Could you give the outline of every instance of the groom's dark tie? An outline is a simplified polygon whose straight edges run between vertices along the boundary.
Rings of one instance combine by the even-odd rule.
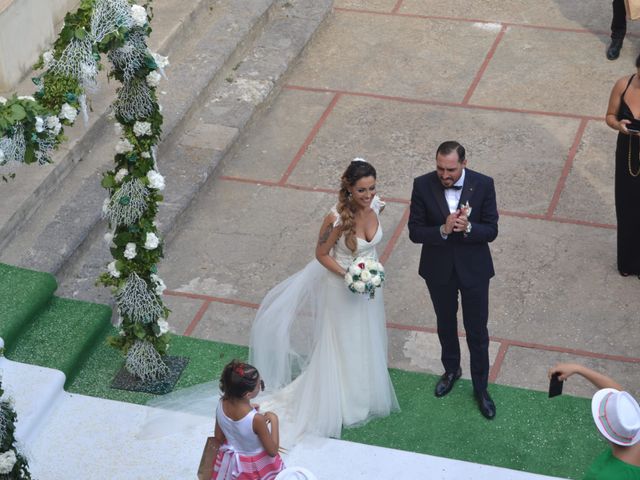
[[[450,187],[446,187],[445,190],[460,190],[464,187],[461,185],[454,185]]]

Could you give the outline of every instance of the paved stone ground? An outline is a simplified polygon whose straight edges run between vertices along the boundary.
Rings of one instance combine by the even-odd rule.
[[[412,178],[433,169],[435,148],[442,140],[459,139],[469,151],[469,167],[495,177],[501,218],[499,236],[492,246],[497,275],[492,282],[490,316],[492,382],[542,390],[547,386],[546,369],[558,361],[578,361],[614,376],[638,396],[640,387],[638,278],[620,278],[615,267],[615,219],[613,195],[614,134],[603,122],[610,88],[618,77],[634,72],[634,57],[640,50],[640,29],[632,24],[620,58],[612,63],[605,59],[611,10],[608,2],[597,0],[511,0],[336,0],[334,13],[293,71],[282,92],[260,121],[253,125],[220,176],[204,190],[181,223],[181,231],[170,245],[160,272],[169,286],[166,299],[173,312],[170,320],[176,333],[246,345],[256,306],[269,288],[298,270],[313,257],[317,233],[323,217],[335,201],[340,174],[353,156],[366,157],[379,169],[379,190],[389,205],[381,219],[385,237],[380,252],[389,272],[386,297],[391,367],[441,373],[434,315],[424,284],[416,273],[420,247],[409,242],[406,226]],[[591,395],[587,383],[572,379],[565,390],[576,395]]]

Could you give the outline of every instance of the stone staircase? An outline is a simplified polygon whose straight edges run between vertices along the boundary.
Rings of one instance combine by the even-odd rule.
[[[174,0],[157,0],[154,4],[152,48],[170,57],[171,65],[167,70],[169,80],[161,83],[159,96],[165,118],[163,139],[159,147],[159,168],[168,181],[159,215],[160,231],[169,243],[177,221],[199,191],[216,172],[244,131],[277,94],[286,74],[331,10],[332,0],[192,0],[185,2]],[[109,258],[108,248],[100,241],[106,227],[101,218],[101,206],[107,193],[100,187],[101,172],[110,168],[116,139],[107,116],[107,109],[113,97],[114,86],[102,82],[106,87],[92,99],[93,112],[87,128],[77,125],[70,133],[71,140],[57,153],[53,166],[20,168],[16,179],[0,188],[0,261],[54,274],[60,282],[60,295],[107,303],[110,296],[107,290],[96,288],[93,283]]]

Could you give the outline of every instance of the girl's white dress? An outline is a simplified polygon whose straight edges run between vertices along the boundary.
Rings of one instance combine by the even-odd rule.
[[[272,410],[281,417],[283,437],[295,439],[306,433],[339,438],[342,426],[352,426],[362,424],[375,417],[385,416],[399,408],[387,368],[387,340],[383,288],[376,289],[375,298],[349,291],[343,279],[330,272],[315,259],[303,269],[276,286],[266,295],[258,311],[251,332],[249,363],[257,367],[267,387],[268,401],[261,404],[261,411]],[[356,257],[378,259],[376,247],[382,240],[382,229],[379,221],[378,228],[371,242],[358,237],[356,254],[347,249],[342,236],[332,251],[332,255],[345,270]],[[376,195],[371,206],[378,215],[384,205]],[[334,206],[335,227],[341,222]]]

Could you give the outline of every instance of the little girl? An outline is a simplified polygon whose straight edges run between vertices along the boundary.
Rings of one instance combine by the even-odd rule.
[[[219,447],[212,476],[212,480],[272,480],[285,467],[278,453],[279,445],[279,435],[278,418],[273,412],[259,413],[250,402],[254,398],[265,388],[256,367],[234,360],[225,366],[220,379],[220,390],[224,393],[217,406],[214,444]]]

